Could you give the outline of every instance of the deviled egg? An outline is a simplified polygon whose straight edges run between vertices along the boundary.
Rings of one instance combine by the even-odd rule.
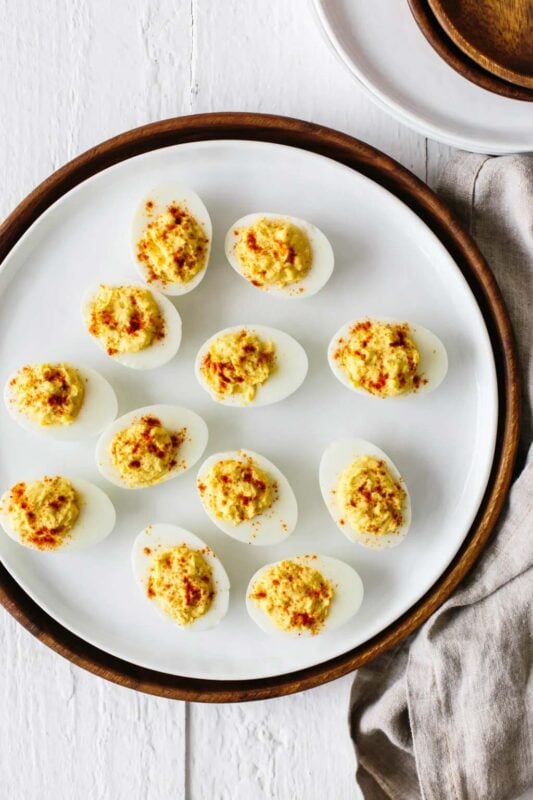
[[[438,337],[421,325],[387,319],[376,320],[367,318],[346,323],[334,336],[328,348],[328,360],[333,373],[343,385],[357,393],[374,395],[383,398],[414,393],[430,392],[437,388],[446,376],[448,365],[446,349]]]
[[[181,340],[181,318],[175,307],[165,296],[140,284],[117,285],[102,284],[95,290],[91,291],[85,299],[82,308],[82,314],[86,328],[106,354],[124,366],[140,370],[156,368],[168,362],[178,351]]]
[[[326,236],[313,224],[292,216],[261,212],[246,215],[233,224],[225,237],[225,250],[228,261],[235,271],[254,286],[273,295],[290,298],[308,297],[318,292],[329,280],[334,268],[334,254],[330,243]]]
[[[22,366],[8,379],[4,391],[4,400],[10,416],[24,429],[64,440],[79,440],[96,436],[115,419],[118,407],[116,395],[110,384],[97,372],[85,366],[62,362],[47,362]]]
[[[356,438],[348,438],[335,441],[329,445],[322,457],[319,472],[319,482],[324,501],[333,519],[346,538],[369,548],[379,549],[396,546],[405,536],[411,523],[411,505],[409,493],[397,468],[388,456],[371,442]]]
[[[196,193],[177,182],[153,189],[140,203],[133,220],[133,242],[136,265],[144,281],[166,295],[183,295],[194,289],[204,277],[208,264],[212,238],[212,225],[207,209]]]
[[[208,427],[199,415],[189,409],[172,405],[157,404],[134,410],[115,420],[101,435],[96,448],[96,459],[98,468],[104,477],[115,485],[130,489],[144,488],[175,478],[193,466],[203,454],[208,440]]]
[[[308,360],[304,349],[295,339],[280,330],[260,325],[243,325],[227,328],[216,333],[201,346],[195,361],[195,374],[200,384],[215,401],[224,405],[241,406],[265,406],[284,399],[297,390],[305,379],[308,368]]]
[[[167,524],[151,524],[135,538],[132,550],[132,565],[135,578],[139,581],[144,595],[160,613],[184,630],[203,631],[216,626],[228,612],[230,583],[224,567],[213,551],[196,535],[178,526]]]
[[[198,473],[197,486],[200,499],[207,514],[217,527],[231,537],[247,544],[260,545],[272,545],[285,540],[294,530],[297,520],[297,502],[293,491],[287,479],[277,467],[264,457],[250,450],[240,450],[214,454],[205,460]]]
[[[254,574],[248,586],[246,597],[246,606],[251,619],[266,633],[294,636],[312,636],[338,628],[348,622],[360,609],[364,592],[361,578],[355,570],[343,561],[324,555],[302,555],[264,566]]]
[[[93,546],[108,536],[114,528],[116,516],[114,507],[107,495],[92,483],[81,479],[62,476],[45,476],[37,480],[18,482],[5,492],[0,501],[0,524],[8,536],[23,546],[41,551],[74,550]]]

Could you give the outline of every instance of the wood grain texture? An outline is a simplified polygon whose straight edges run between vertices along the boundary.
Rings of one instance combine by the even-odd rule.
[[[491,92],[517,100],[533,102],[533,89],[511,83],[501,77],[486,70],[468,57],[454,42],[448,35],[435,16],[428,0],[408,0],[411,11],[419,27],[431,46],[454,70],[471,82]],[[533,33],[531,47],[533,52]]]
[[[429,0],[429,4],[442,27],[454,43],[471,59],[489,72],[517,85],[533,88],[533,0]]]
[[[443,162],[452,154],[451,148],[429,141],[393,120],[368,100],[325,44],[304,0],[225,0],[224,4],[200,0],[116,0],[112,4],[102,0],[0,0],[0,28],[3,34],[0,52],[0,163],[2,171],[1,217],[52,171],[83,150],[118,132],[162,117],[211,110],[262,110],[292,115],[344,130],[386,151],[420,177],[433,184]],[[0,690],[2,701],[0,780],[5,800],[39,800],[52,794],[59,800],[172,799],[203,800],[245,796],[281,800],[346,799],[359,796],[352,784],[354,765],[345,719],[349,676],[309,692],[284,699],[221,707],[165,701],[99,680],[47,649],[0,607]],[[95,733],[106,729],[107,739]]]

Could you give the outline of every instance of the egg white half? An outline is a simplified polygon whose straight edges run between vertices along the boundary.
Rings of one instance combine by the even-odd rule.
[[[260,325],[241,325],[227,328],[219,331],[212,336],[201,346],[195,361],[195,375],[202,388],[208,393],[215,402],[228,406],[251,407],[265,406],[282,400],[294,393],[302,384],[307,374],[308,368],[308,360],[305,350],[294,338],[280,330]],[[212,343],[218,338],[227,334],[238,332],[244,330],[259,336],[263,341],[272,341],[276,348],[276,368],[268,380],[257,389],[256,395],[250,403],[243,403],[242,398],[237,394],[222,398],[218,397],[203,377],[201,370],[201,365]]]
[[[319,482],[324,501],[333,519],[346,538],[369,548],[378,549],[393,547],[399,544],[407,534],[411,521],[411,502],[409,493],[399,471],[388,455],[371,442],[357,438],[348,438],[338,440],[329,445],[322,457],[319,470]],[[354,530],[347,521],[343,519],[344,513],[337,503],[337,485],[340,474],[361,456],[372,456],[384,461],[394,478],[401,483],[406,495],[403,511],[403,524],[396,532],[387,534],[375,534],[360,530]]]
[[[137,269],[143,280],[163,294],[174,296],[184,295],[197,287],[204,277],[209,263],[212,239],[212,223],[206,207],[198,195],[179,181],[174,181],[168,184],[157,187],[146,195],[138,206],[133,218],[132,233],[133,255]],[[151,221],[166,210],[174,202],[184,207],[200,224],[203,229],[208,241],[205,265],[194,277],[191,281],[185,284],[181,283],[164,284],[159,281],[149,281],[147,272],[142,262],[137,259],[136,244]],[[149,199],[155,204],[148,214],[146,204]]]
[[[84,384],[85,392],[82,406],[75,420],[69,425],[51,425],[43,426],[28,417],[19,410],[16,399],[16,395],[10,383],[17,373],[12,374],[6,384],[4,391],[4,399],[7,410],[14,421],[27,431],[61,440],[83,440],[99,435],[105,427],[115,419],[118,408],[117,397],[110,383],[98,372],[88,367],[67,362],[79,372]]]
[[[146,415],[157,417],[164,427],[174,432],[186,428],[186,437],[178,452],[178,464],[176,468],[165,475],[158,483],[162,483],[179,476],[192,467],[201,457],[207,445],[208,437],[207,425],[199,415],[189,409],[173,405],[157,404],[136,409],[120,417],[108,426],[99,439],[96,448],[96,462],[99,470],[104,477],[115,485],[128,489],[142,489],[151,487],[131,487],[124,483],[122,477],[112,462],[110,452],[110,444],[115,435],[132,424],[136,420]]]
[[[71,482],[81,499],[81,505],[80,514],[74,527],[61,546],[52,550],[41,551],[22,540],[18,532],[11,526],[8,515],[0,510],[0,524],[7,535],[16,542],[30,549],[45,553],[63,552],[67,550],[80,550],[96,545],[110,534],[115,526],[116,516],[115,508],[106,493],[92,483],[82,479],[63,476]],[[9,495],[9,490],[1,497],[0,506],[3,506]]]
[[[276,481],[278,489],[278,495],[272,506],[261,514],[250,520],[246,520],[237,525],[216,517],[199,491],[199,496],[206,513],[212,521],[218,528],[229,536],[243,543],[260,546],[276,544],[287,539],[296,527],[298,510],[296,498],[288,480],[274,464],[261,455],[250,450],[239,450],[219,453],[209,456],[203,463],[199,470],[197,478],[197,485],[203,481],[206,475],[214,464],[220,461],[229,459],[245,462],[250,458]]]
[[[331,276],[334,268],[334,254],[331,244],[323,232],[313,224],[296,217],[268,212],[259,212],[246,215],[235,222],[228,231],[225,238],[225,253],[230,264],[238,274],[250,283],[235,252],[235,247],[239,239],[241,229],[248,227],[263,218],[272,219],[278,219],[289,222],[302,229],[308,236],[310,243],[312,255],[312,265],[307,275],[301,280],[285,287],[271,286],[254,287],[275,296],[293,299],[310,297],[322,289]]]
[[[303,555],[287,559],[317,570],[334,585],[335,592],[328,615],[321,630],[316,635],[305,629],[301,632],[285,631],[277,627],[271,617],[258,606],[250,596],[256,581],[260,579],[266,571],[280,562],[263,566],[253,575],[248,585],[246,596],[246,606],[251,619],[265,632],[274,635],[295,638],[319,635],[336,629],[347,623],[358,611],[363,601],[364,591],[362,580],[357,572],[349,565],[338,559],[323,555]]]
[[[165,325],[164,337],[138,352],[132,353],[118,353],[109,357],[102,342],[96,337],[91,336],[105,354],[114,361],[130,368],[140,370],[153,369],[164,365],[174,357],[180,346],[182,334],[182,325],[181,318],[177,310],[170,300],[159,292],[140,283],[130,282],[117,284],[105,284],[112,286],[134,286],[151,292],[163,317]],[[89,325],[90,306],[98,290],[97,288],[89,291],[82,304],[82,316],[87,332]]]
[[[140,585],[145,597],[163,617],[182,630],[189,631],[204,631],[217,626],[226,614],[228,609],[230,592],[230,582],[227,574],[220,560],[215,554],[199,537],[187,530],[175,525],[158,523],[147,526],[135,539],[132,549],[132,566],[134,575]],[[212,604],[207,613],[194,621],[191,625],[183,626],[167,615],[153,598],[148,597],[147,593],[151,561],[158,551],[177,546],[184,544],[191,548],[204,551],[202,555],[211,568],[215,592]]]
[[[421,384],[416,391],[394,396],[393,398],[377,398],[380,399],[397,399],[431,392],[439,386],[447,375],[448,363],[447,351],[440,339],[432,332],[420,325],[408,322],[409,333],[420,354],[418,373],[427,382]],[[328,361],[331,369],[336,378],[351,391],[368,397],[374,395],[361,388],[353,385],[347,374],[337,362],[334,355],[338,348],[340,339],[347,340],[350,335],[350,331],[353,326],[364,319],[352,320],[341,327],[333,337],[328,346]],[[405,320],[401,321],[388,318],[371,318],[371,322],[379,322],[400,325],[405,324]]]

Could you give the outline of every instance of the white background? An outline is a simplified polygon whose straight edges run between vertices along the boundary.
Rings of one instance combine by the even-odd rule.
[[[326,45],[305,0],[0,0],[2,43],[0,50],[0,161],[2,218],[40,181],[75,155],[112,135],[147,122],[176,115],[218,110],[243,110],[281,113],[339,128],[384,150],[431,184],[453,151],[409,131],[371,104]],[[267,702],[229,706],[188,705],[133,693],[87,674],[44,647],[0,609],[0,779],[2,800],[126,800],[186,798],[190,800],[346,800],[357,797],[353,776],[354,762],[346,721],[350,677],[304,694]]]

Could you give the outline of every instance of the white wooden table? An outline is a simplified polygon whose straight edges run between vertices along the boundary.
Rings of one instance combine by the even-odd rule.
[[[38,182],[78,153],[115,134],[141,124],[176,115],[219,110],[263,111],[293,116],[339,128],[384,150],[431,184],[451,149],[426,140],[395,122],[368,101],[322,39],[306,0],[0,0],[2,39],[0,50],[0,133],[1,217],[5,216]],[[134,693],[87,674],[44,647],[0,609],[0,685],[2,717],[0,728],[0,794],[3,800],[175,800],[347,800],[358,797],[353,778],[354,760],[345,720],[351,677],[301,695],[253,704],[214,706],[167,701]]]

